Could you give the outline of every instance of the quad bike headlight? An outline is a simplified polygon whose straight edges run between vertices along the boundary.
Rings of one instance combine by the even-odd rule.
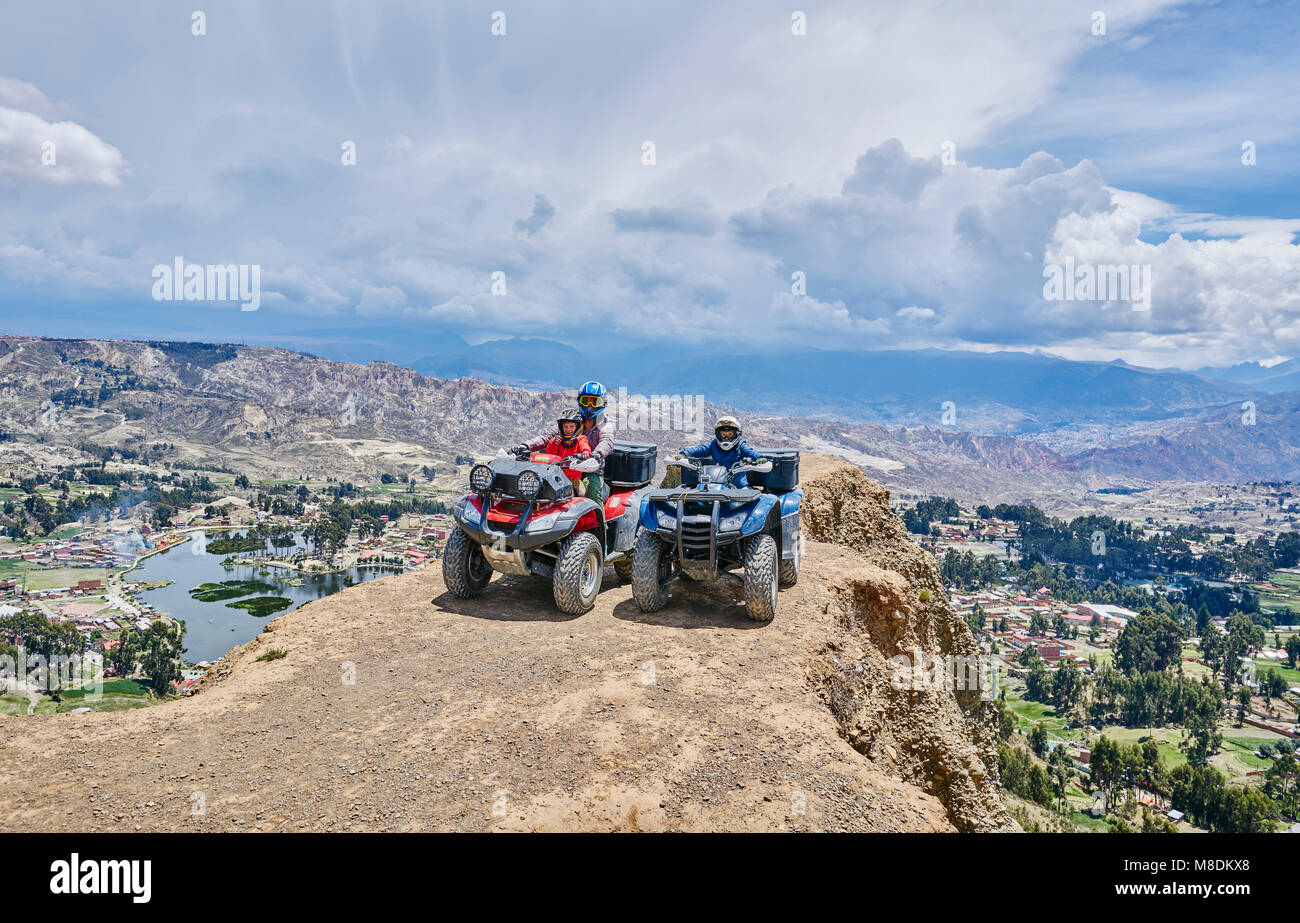
[[[494,474],[490,467],[480,464],[473,467],[470,472],[469,481],[471,490],[478,493],[483,493],[487,491],[491,488],[494,478]]]
[[[736,531],[742,528],[745,521],[748,517],[748,511],[742,511],[721,517],[719,521],[719,531]]]
[[[540,492],[542,484],[539,476],[535,471],[525,470],[519,474],[516,480],[516,492],[522,498],[530,501],[536,498]]]

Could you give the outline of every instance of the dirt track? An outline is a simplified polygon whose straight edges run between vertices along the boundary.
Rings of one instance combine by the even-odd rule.
[[[809,543],[800,584],[782,592],[777,620],[761,627],[746,619],[737,589],[678,581],[666,611],[643,615],[610,568],[596,610],[572,619],[554,610],[549,583],[534,578],[496,577],[482,598],[464,603],[446,593],[436,567],[355,587],[286,615],[219,665],[230,672],[190,699],[130,712],[0,719],[0,830],[952,830],[939,800],[881,770],[843,741],[807,670],[835,623],[833,584],[865,566],[860,557],[839,546]],[[254,658],[271,646],[288,650],[287,658],[258,664]],[[355,665],[355,684],[344,684],[347,662]]]

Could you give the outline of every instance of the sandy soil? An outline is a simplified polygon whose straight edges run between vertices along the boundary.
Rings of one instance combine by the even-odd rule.
[[[860,558],[842,547],[809,543],[800,584],[782,592],[776,621],[762,627],[746,619],[737,589],[679,581],[666,611],[645,616],[610,568],[596,609],[573,619],[555,609],[547,581],[498,575],[480,599],[459,602],[444,590],[437,567],[371,582],[277,618],[262,635],[222,660],[195,697],[133,712],[0,718],[0,830],[781,830],[934,831],[953,829],[939,800],[875,765],[843,741],[810,676],[810,664],[835,624],[833,582],[860,566]],[[273,647],[288,651],[283,659],[256,663],[256,656]]]

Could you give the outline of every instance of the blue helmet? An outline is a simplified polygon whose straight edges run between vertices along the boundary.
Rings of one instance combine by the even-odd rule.
[[[596,381],[586,381],[579,390],[577,400],[581,415],[586,419],[594,419],[604,412],[606,401],[606,389],[602,384]]]

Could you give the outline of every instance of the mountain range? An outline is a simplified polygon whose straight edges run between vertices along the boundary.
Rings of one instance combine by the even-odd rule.
[[[751,442],[827,452],[848,458],[891,487],[910,492],[1018,500],[1049,492],[1078,492],[1134,483],[1300,479],[1300,392],[1269,393],[1184,373],[1137,369],[1118,363],[1079,363],[1028,354],[946,354],[935,350],[909,354],[891,353],[862,368],[861,380],[876,383],[907,374],[878,405],[928,406],[929,425],[886,425],[836,413],[838,389],[851,384],[852,353],[824,355],[810,387],[790,365],[753,363],[740,356],[721,358],[693,377],[689,357],[651,367],[642,355],[626,363],[629,378],[646,382],[650,394],[700,393],[700,419],[687,427],[609,414],[620,436],[673,448],[698,440],[719,412],[741,413]],[[546,427],[557,411],[572,404],[572,392],[493,383],[477,377],[439,377],[389,362],[347,363],[271,347],[193,343],[0,337],[0,463],[21,469],[51,455],[75,461],[87,443],[135,448],[164,444],[172,461],[277,477],[375,478],[382,473],[417,473],[424,464],[454,472],[446,463],[456,455],[488,455]],[[454,344],[443,353],[480,364],[537,355],[533,343],[513,341],[488,349]],[[994,406],[1012,407],[1029,433],[1009,434],[978,426],[979,414]],[[803,404],[781,407],[773,394],[799,389]],[[940,422],[941,401],[952,400],[956,418]],[[710,380],[730,378],[733,386],[710,388]]]

